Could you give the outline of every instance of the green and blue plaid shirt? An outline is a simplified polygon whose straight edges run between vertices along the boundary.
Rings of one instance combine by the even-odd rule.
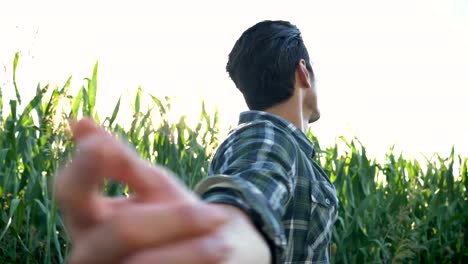
[[[325,172],[312,160],[315,154],[312,143],[301,130],[283,118],[269,113],[257,111],[249,111],[241,113],[238,127],[232,130],[217,151],[211,163],[209,176],[197,186],[196,190],[206,202],[228,204],[238,207],[247,213],[268,242],[272,250],[275,263],[330,263],[330,244],[333,226],[337,217],[338,203],[335,189]]]

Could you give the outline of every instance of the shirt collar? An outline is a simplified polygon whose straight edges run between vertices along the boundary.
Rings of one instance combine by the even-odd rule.
[[[293,124],[287,120],[277,115],[268,112],[260,111],[256,111],[250,110],[252,111],[247,111],[240,113],[239,121],[239,125],[247,123],[254,121],[263,120],[267,120],[271,122],[275,125],[291,133],[291,134],[296,140],[299,144],[301,148],[306,154],[312,158],[315,156],[315,152],[314,147],[311,141],[307,137],[305,133]]]

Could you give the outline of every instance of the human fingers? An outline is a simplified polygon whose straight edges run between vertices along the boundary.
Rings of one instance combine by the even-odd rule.
[[[215,233],[171,244],[166,246],[145,250],[131,256],[123,261],[123,264],[152,264],[156,263],[173,264],[184,264],[188,263],[193,264],[214,264],[223,263],[229,256],[231,249],[222,235]]]
[[[87,228],[98,223],[110,215],[115,211],[137,201],[134,196],[126,197],[106,197],[101,194],[99,187],[103,180],[104,171],[96,161],[100,160],[100,154],[95,147],[101,139],[99,137],[91,136],[81,140],[73,161],[64,166],[56,176],[54,180],[54,194],[59,202],[61,211],[73,239],[77,233],[82,233]]]
[[[102,173],[101,167],[94,161],[99,154],[93,146],[100,141],[102,137],[110,137],[105,130],[100,127],[90,119],[84,118],[78,121],[74,120],[69,121],[70,127],[72,131],[73,139],[76,143],[77,150],[74,154],[73,161],[66,164],[57,174],[54,180],[54,193],[60,204],[64,217],[72,232],[77,229],[93,224],[100,218],[109,213],[105,211],[107,202],[102,201],[102,197],[99,193],[99,186],[103,178],[98,174]]]
[[[169,170],[159,166],[155,166],[140,158],[135,151],[125,144],[106,132],[91,120],[87,119],[82,119],[72,126],[74,138],[79,147],[80,142],[86,141],[91,137],[99,138],[92,146],[95,154],[93,157],[95,163],[98,163],[100,168],[104,168],[106,172],[106,176],[125,183],[131,188],[139,199],[148,200],[166,200],[170,201],[179,200],[196,200],[195,196],[184,187]]]
[[[69,124],[72,131],[73,140],[75,141],[79,141],[81,139],[93,134],[107,134],[107,132],[93,121],[92,119],[86,117],[79,120],[70,120]]]
[[[109,219],[88,232],[86,235],[77,240],[71,257],[72,263],[115,263],[127,255],[146,248],[157,247],[183,239],[202,235],[213,231],[228,220],[224,210],[214,205],[199,203],[195,204],[188,203],[184,204],[147,205],[135,204],[129,207],[122,208]]]
[[[99,139],[96,137],[90,137],[85,140],[81,141],[78,152],[74,156],[73,161],[69,163],[61,169],[54,179],[54,192],[60,205],[61,210],[72,234],[72,237],[81,230],[98,222],[103,218],[110,213],[103,200],[103,196],[99,193],[99,185],[103,182],[100,176],[103,172],[99,164],[94,162],[97,154],[93,147]]]
[[[191,194],[165,169],[153,166],[139,158],[135,152],[125,145],[106,133],[96,132],[99,128],[93,126],[92,122],[81,121],[72,128],[80,134],[77,144],[77,150],[71,162],[60,171],[55,179],[55,192],[62,209],[73,229],[80,229],[93,224],[110,213],[108,208],[101,201],[102,196],[99,192],[99,186],[105,177],[112,177],[119,181],[128,183],[135,192],[135,200],[148,201],[168,201],[175,202],[179,200],[195,200],[196,198]]]

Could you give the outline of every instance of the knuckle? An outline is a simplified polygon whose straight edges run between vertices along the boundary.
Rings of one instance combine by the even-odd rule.
[[[98,138],[95,136],[89,136],[89,137],[85,139],[78,144],[78,151],[76,157],[75,155],[75,159],[78,159],[83,157],[87,158],[84,160],[96,160],[102,157],[101,152],[103,145],[103,141]]]
[[[133,161],[129,156],[129,155],[124,149],[120,149],[120,151],[111,153],[112,157],[112,158],[117,169],[117,170],[122,171],[128,174],[133,172]]]
[[[123,143],[114,139],[107,139],[107,146],[103,148],[103,154],[110,163],[111,161],[112,166],[115,171],[118,171],[123,174],[131,174],[135,172],[135,162],[139,160],[134,157],[136,154],[130,150],[130,148]]]
[[[175,211],[175,216],[176,214],[177,219],[184,221],[184,223],[187,223],[186,221],[189,220],[188,222],[191,225],[198,226],[200,223],[200,214],[198,209],[193,205],[195,204],[184,204],[182,205],[177,207]]]

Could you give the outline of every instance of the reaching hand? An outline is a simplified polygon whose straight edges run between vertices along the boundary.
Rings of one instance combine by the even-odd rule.
[[[228,211],[222,206],[204,204],[173,177],[169,171],[140,159],[136,153],[107,133],[88,118],[72,124],[73,136],[77,146],[77,150],[72,159],[58,174],[55,181],[55,191],[73,243],[73,248],[69,263],[220,263],[231,251],[219,229],[228,221]],[[111,198],[103,196],[98,189],[106,177],[128,184],[133,192],[130,197]]]

